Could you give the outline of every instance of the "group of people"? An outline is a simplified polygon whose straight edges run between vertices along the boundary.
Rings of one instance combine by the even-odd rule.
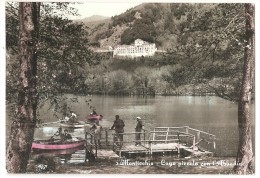
[[[65,115],[64,119],[60,119],[61,122],[70,123],[78,123],[77,116],[74,112],[71,111],[70,114],[72,115],[70,117],[66,116]]]
[[[125,125],[124,121],[121,119],[120,119],[119,115],[116,115],[115,118],[115,120],[111,128],[111,130],[115,130],[116,135],[118,138],[119,139],[118,142],[122,144],[121,145],[122,147],[123,137],[124,129]],[[143,123],[141,119],[141,117],[136,117],[137,121],[137,124],[135,128],[136,134],[136,144],[134,145],[139,146],[141,143],[141,132],[144,127]],[[96,144],[100,147],[101,147],[101,143],[100,142],[101,138],[101,134],[102,126],[100,126],[99,121],[96,121],[92,127],[91,130],[95,131],[94,132],[95,141],[97,142]]]
[[[60,127],[59,127],[57,132],[51,137],[49,141],[52,141],[50,142],[54,141],[54,137],[57,136],[59,136],[62,143],[63,142],[67,140],[72,139],[72,137],[70,133],[69,133],[67,129],[64,130],[64,132],[62,132],[62,128]]]
[[[114,129],[115,129],[115,132],[119,138],[120,141],[123,142],[123,137],[124,129],[125,125],[123,120],[119,118],[119,115],[116,115],[115,118],[114,124],[112,125],[111,130]],[[141,117],[136,117],[137,121],[137,124],[135,128],[136,136],[136,144],[134,145],[139,146],[141,143],[141,132],[143,128],[144,130],[144,126],[142,120],[141,122]]]
[[[123,120],[121,119],[120,119],[119,115],[115,115],[115,120],[111,128],[111,130],[115,130],[116,135],[121,143],[123,142],[123,136],[125,124]],[[141,117],[136,117],[137,123],[136,127],[135,128],[136,136],[135,134],[136,140],[136,144],[134,145],[139,146],[141,143],[141,132],[144,127]],[[101,147],[101,141],[100,143],[101,137],[101,132],[102,128],[99,123],[99,121],[96,121],[91,128],[94,132],[95,141],[97,141],[98,146]],[[60,126],[58,130],[51,138],[50,141],[53,140],[54,140],[54,136],[60,136],[61,141],[65,141],[72,138],[71,134],[69,134],[67,129],[64,130],[64,134],[62,131],[62,129]],[[72,117],[75,118],[77,116],[72,114]]]

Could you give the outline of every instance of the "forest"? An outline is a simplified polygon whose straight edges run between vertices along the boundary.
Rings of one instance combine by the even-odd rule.
[[[40,47],[45,49],[39,54],[42,59],[40,65],[48,65],[50,70],[40,72],[50,72],[46,78],[49,83],[42,83],[46,91],[47,85],[52,84],[58,92],[85,94],[133,95],[153,95],[157,94],[164,95],[216,95],[232,101],[238,101],[238,94],[242,72],[244,45],[245,44],[243,26],[245,25],[244,21],[242,4],[158,4],[145,4],[136,9],[130,9],[126,12],[118,16],[112,17],[112,26],[127,24],[131,24],[131,27],[126,29],[121,36],[121,43],[125,44],[129,44],[138,38],[151,42],[155,39],[163,38],[164,43],[170,43],[172,47],[163,54],[157,54],[151,58],[123,59],[113,59],[111,55],[105,55],[94,53],[88,49],[89,39],[89,35],[85,30],[87,27],[79,23],[78,24],[60,17],[54,17],[54,21],[51,21],[53,17],[46,17],[40,21],[43,25],[40,33],[42,42]],[[17,32],[18,28],[12,28],[15,22],[17,26],[17,20],[10,14],[7,18],[7,29],[9,29],[7,35],[7,45],[10,52],[8,66],[12,66],[12,58],[15,57],[15,42],[17,42]],[[12,84],[12,79],[15,75],[7,75],[7,85]],[[141,18],[135,19],[134,15],[142,9]],[[51,32],[59,34],[53,37],[45,35]],[[167,39],[164,37],[173,35],[175,38]],[[8,87],[8,92],[12,93],[12,87]],[[157,46],[163,42],[156,41]],[[78,31],[77,35],[72,31]],[[106,36],[107,33],[101,33]]]
[[[141,4],[141,5],[131,9],[120,15],[112,17],[110,25],[107,27],[110,32],[114,28],[120,26],[127,26],[126,30],[121,33],[119,41],[123,44],[130,44],[137,38],[156,43],[157,48],[162,49],[166,49],[167,53],[156,55],[150,58],[128,59],[113,59],[106,56],[99,65],[93,67],[89,72],[87,80],[92,84],[88,86],[90,93],[106,94],[127,95],[137,94],[138,88],[152,88],[155,94],[170,95],[202,95],[213,94],[232,101],[237,101],[242,73],[244,47],[246,42],[243,28],[245,24],[244,12],[242,8],[243,4],[167,4],[161,3],[150,4]],[[143,79],[135,77],[142,75]]]

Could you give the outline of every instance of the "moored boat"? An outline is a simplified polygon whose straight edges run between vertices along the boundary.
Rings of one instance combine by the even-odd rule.
[[[102,120],[103,116],[101,115],[97,115],[91,114],[87,116],[86,119],[88,121],[98,121]]]
[[[84,145],[85,141],[84,139],[79,137],[76,137],[65,141],[61,141],[60,139],[52,141],[48,140],[37,140],[33,141],[32,145],[32,149],[50,150],[56,150],[69,149],[79,147],[83,145]]]
[[[81,123],[60,123],[60,126],[64,127],[73,128],[81,128],[85,126],[87,124]]]

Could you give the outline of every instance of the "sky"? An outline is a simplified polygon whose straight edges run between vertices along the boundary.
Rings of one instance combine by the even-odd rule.
[[[76,4],[71,7],[78,9],[78,13],[82,16],[74,17],[68,17],[71,19],[80,19],[92,16],[93,15],[99,15],[109,17],[121,14],[122,13],[129,9],[138,5],[142,3],[140,3],[134,2],[136,3],[130,3],[122,2],[124,3],[112,2],[106,2],[100,3],[92,2],[88,3]]]

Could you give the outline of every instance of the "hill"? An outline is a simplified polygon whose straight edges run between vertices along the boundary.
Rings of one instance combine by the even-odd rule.
[[[125,12],[119,15],[110,18],[106,18],[101,16],[93,16],[89,18],[83,19],[81,20],[88,28],[90,45],[94,48],[96,47],[106,49],[110,46],[114,46],[120,44],[131,44],[134,40],[139,38],[152,43],[156,43],[157,49],[164,49],[164,50],[177,48],[178,40],[179,35],[182,34],[185,29],[185,24],[188,18],[192,18],[188,16],[188,12],[195,9],[199,13],[207,9],[214,7],[214,4],[195,4],[161,3],[143,3],[133,8],[129,9]]]
[[[84,23],[95,22],[101,21],[107,19],[111,18],[109,17],[107,17],[98,15],[94,15],[89,17],[79,20]]]

